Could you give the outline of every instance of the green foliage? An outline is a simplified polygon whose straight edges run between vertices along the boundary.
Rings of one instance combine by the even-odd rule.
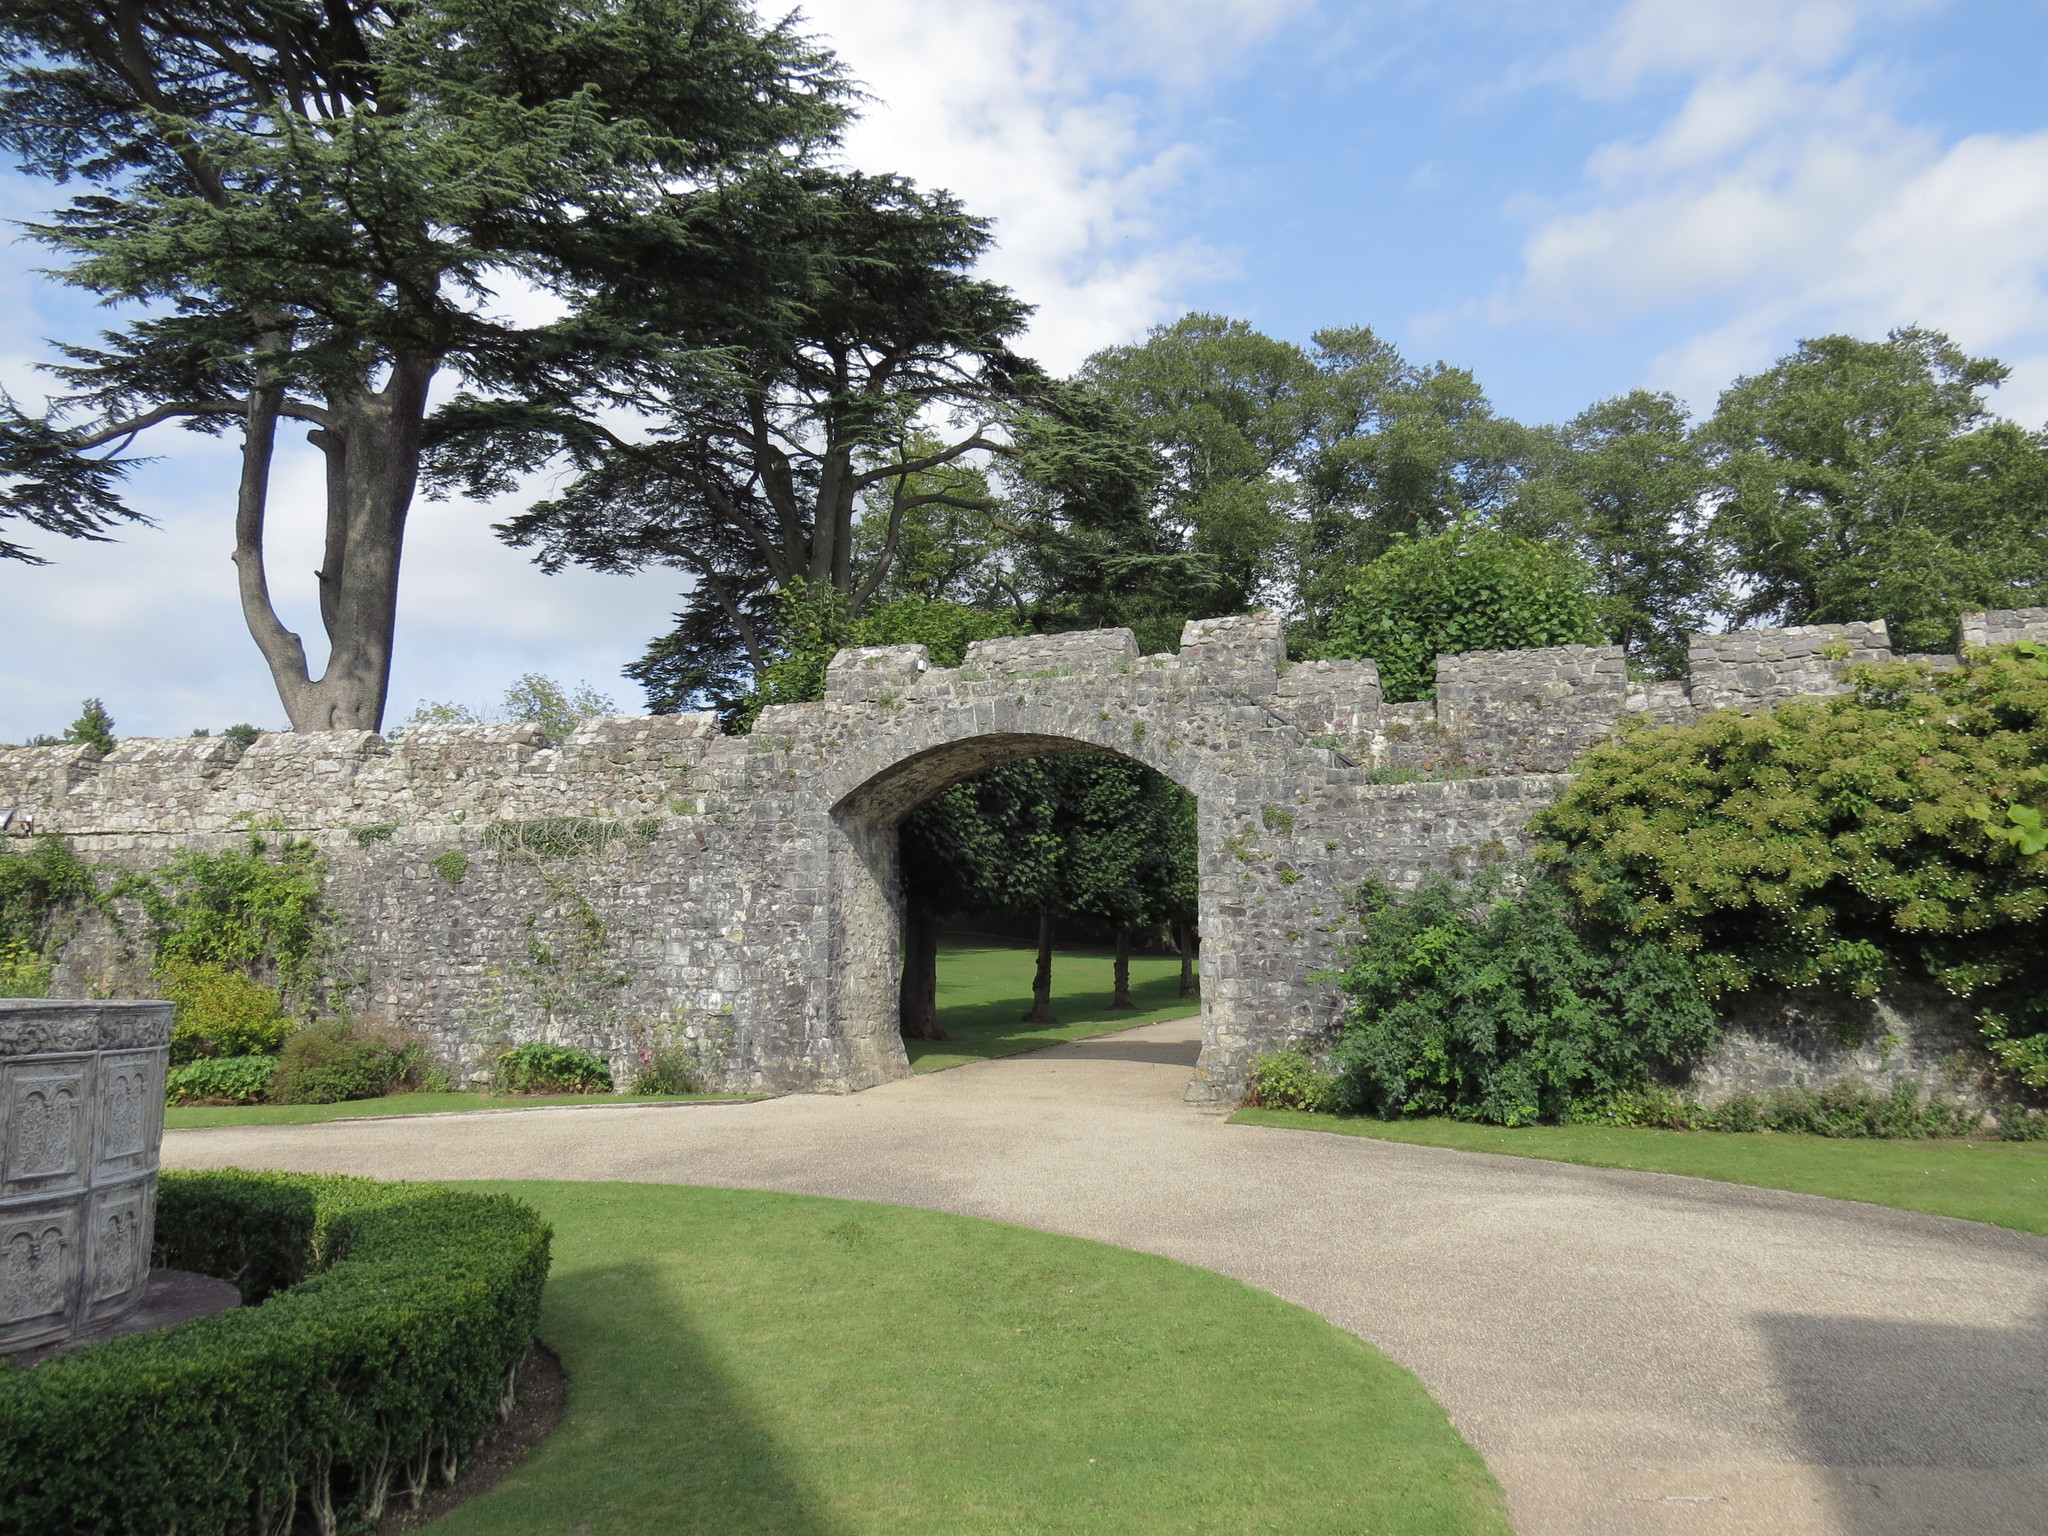
[[[1661,677],[1679,677],[1686,671],[1688,634],[1706,629],[1725,597],[1721,587],[1720,556],[1707,530],[1704,495],[1712,478],[1705,446],[1689,429],[1686,408],[1669,395],[1638,391],[1596,404],[1545,436],[1543,448],[1502,524],[1509,532],[1570,543],[1595,575],[1600,623],[1610,643],[1622,644],[1631,662]]]
[[[1293,1048],[1261,1055],[1254,1060],[1242,1106],[1326,1113],[1336,1107],[1335,1084],[1331,1075],[1317,1066],[1303,1050]]]
[[[507,691],[497,709],[476,709],[462,703],[422,701],[405,721],[404,729],[449,725],[479,725],[501,720],[534,724],[546,746],[559,747],[584,721],[617,713],[617,703],[585,682],[571,689],[542,674],[530,673],[521,675]]]
[[[970,642],[1015,633],[1015,624],[1005,617],[946,600],[907,596],[885,604],[858,618],[847,617],[845,600],[830,588],[805,586],[786,590],[778,595],[781,650],[728,722],[733,729],[750,729],[762,707],[823,699],[827,668],[840,648],[924,644],[934,667],[959,667]]]
[[[46,957],[59,946],[63,917],[100,900],[101,892],[93,870],[80,859],[61,835],[43,832],[30,841],[24,849],[0,843],[0,945]]]
[[[468,872],[469,860],[467,853],[459,849],[454,849],[435,856],[430,862],[431,867],[452,887],[460,885]]]
[[[103,756],[110,754],[115,750],[114,722],[99,698],[90,698],[83,701],[81,714],[66,730],[62,740],[90,746]]]
[[[171,1061],[181,1064],[211,1057],[275,1056],[295,1028],[276,993],[239,972],[214,963],[169,958],[154,971],[156,993],[177,1005],[171,1040]]]
[[[1671,1088],[1651,1086],[1620,1092],[1606,1099],[1577,1106],[1568,1117],[1569,1123],[1741,1133],[1768,1132],[1818,1135],[1833,1138],[1927,1139],[1985,1135],[1982,1112],[1936,1096],[1925,1096],[1913,1084],[1901,1082],[1882,1094],[1861,1083],[1844,1080],[1816,1087],[1791,1086],[1762,1093],[1739,1093],[1712,1107],[1703,1106]],[[2037,1140],[2048,1134],[2048,1120],[2037,1114],[2007,1113],[1995,1134],[2007,1140]]]
[[[585,1050],[539,1042],[527,1042],[501,1054],[491,1067],[495,1091],[518,1094],[609,1093],[614,1089],[609,1065]],[[641,1090],[634,1091],[689,1091],[685,1090]]]
[[[940,914],[990,909],[1034,917],[1041,913],[1133,930],[1193,920],[1197,886],[1194,799],[1184,789],[1136,762],[1114,756],[1033,757],[995,768],[948,788],[905,818],[901,835],[904,883],[911,899]]]
[[[1494,865],[1465,885],[1435,876],[1410,896],[1370,881],[1359,895],[1359,925],[1337,978],[1351,1001],[1332,1060],[1338,1106],[1381,1116],[1436,1115],[1514,1125],[1559,1118],[1586,1100],[1605,1097],[1696,1058],[1714,1045],[1719,1025],[1684,961],[1661,941],[1584,924],[1562,886],[1546,879],[1529,880],[1516,892],[1508,871]]]
[[[484,833],[485,846],[503,857],[533,862],[600,856],[618,843],[644,837],[642,830],[617,821],[587,817],[563,817],[526,820],[501,820],[490,823]]]
[[[1377,662],[1385,698],[1391,703],[1434,698],[1436,655],[1481,650],[1516,649],[1603,642],[1591,571],[1568,548],[1511,537],[1471,524],[1431,537],[1400,541],[1356,576],[1331,615],[1318,655],[1329,658],[1371,658]]]
[[[0,1529],[103,1536],[166,1531],[214,1536],[295,1528],[374,1529],[394,1499],[448,1478],[502,1414],[511,1375],[532,1343],[549,1262],[550,1230],[529,1207],[503,1197],[357,1179],[273,1173],[166,1171],[159,1182],[154,1262],[232,1280],[250,1305],[168,1330],[117,1339],[0,1376]]]
[[[2048,655],[2034,645],[1987,652],[1950,671],[1901,662],[1854,670],[1852,693],[1754,715],[1716,714],[1688,727],[1626,730],[1585,757],[1572,787],[1534,820],[1540,857],[1558,866],[1582,903],[1692,956],[1709,991],[1738,990],[1763,982],[1826,986],[1869,997],[1894,980],[1928,978],[1959,997],[1980,996],[2007,1017],[2013,1042],[2048,1033],[2048,981],[2039,965],[2048,931],[2048,860],[2002,835],[2014,810],[2048,808]]]
[[[1316,369],[1299,347],[1261,335],[1245,322],[1208,314],[1192,314],[1153,329],[1142,343],[1105,349],[1089,358],[1080,375],[1130,414],[1166,465],[1159,516],[1184,547],[1212,561],[1222,581],[1214,604],[1218,613],[1248,608],[1287,560],[1293,488],[1283,471],[1295,463],[1307,433]]]
[[[422,1042],[345,1019],[329,1019],[309,1025],[285,1041],[279,1060],[273,1093],[277,1102],[287,1104],[325,1104],[380,1097],[396,1091],[428,1071],[427,1052]]]
[[[270,1098],[280,1064],[276,1055],[228,1055],[189,1060],[168,1071],[166,1102],[173,1105],[246,1105],[266,1102]]]
[[[210,852],[183,848],[152,875],[122,875],[111,885],[109,896],[135,898],[148,921],[157,965],[206,964],[275,982],[278,991],[296,1010],[311,1007],[324,983],[331,924],[321,900],[326,863],[311,841],[287,838],[274,844],[261,834],[251,834],[242,845]]]
[[[23,940],[0,942],[0,998],[38,998],[47,996],[54,967]]]
[[[694,1056],[683,1046],[677,1044],[649,1045],[639,1052],[630,1091],[637,1095],[685,1095],[704,1093],[706,1088]]]
[[[560,747],[583,721],[617,714],[616,702],[584,682],[569,690],[543,674],[523,674],[506,693],[503,706],[508,718],[535,724],[547,745]]]
[[[1952,647],[1961,610],[2038,604],[2048,576],[2048,437],[1990,417],[1983,397],[2010,373],[1995,360],[1969,357],[1940,333],[1907,327],[1876,343],[1839,335],[1810,340],[1762,374],[1736,380],[1724,393],[1704,435],[1715,451],[1716,531],[1742,581],[1734,616],[1741,622],[1804,624],[1883,618],[1899,651],[1932,651]]]

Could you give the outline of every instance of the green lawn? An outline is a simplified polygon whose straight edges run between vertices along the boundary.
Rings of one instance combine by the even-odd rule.
[[[1509,1129],[1444,1119],[1392,1120],[1246,1108],[1233,1115],[1229,1123],[1282,1127],[1608,1167],[1672,1173],[1816,1194],[1980,1221],[2048,1236],[2048,1145],[1955,1140],[1836,1139],[1805,1135],[1673,1131],[1592,1126],[1541,1126]]]
[[[927,1210],[744,1191],[633,1184],[491,1183],[539,1207],[557,1233],[541,1331],[570,1371],[568,1417],[498,1485],[433,1525],[434,1536],[1027,1536],[1200,1536],[1508,1533],[1494,1482],[1415,1379],[1369,1346],[1304,1310],[1214,1272],[1091,1242]]]
[[[411,1093],[331,1104],[167,1107],[165,1123],[167,1129],[254,1125],[304,1124],[356,1117],[517,1109],[559,1105],[592,1105],[749,1101],[752,1096],[707,1095],[649,1096],[611,1094],[495,1097],[478,1093]]]
[[[1173,957],[1133,956],[1131,963],[1133,1010],[1112,1010],[1112,955],[1107,949],[1060,949],[1054,955],[1052,1011],[1061,1022],[1055,1026],[1026,1026],[1018,1020],[1030,1008],[1035,949],[978,940],[943,940],[939,953],[937,997],[939,1022],[950,1038],[943,1042],[906,1041],[913,1072],[923,1073],[1201,1012],[1199,998],[1178,998],[1179,960]]]

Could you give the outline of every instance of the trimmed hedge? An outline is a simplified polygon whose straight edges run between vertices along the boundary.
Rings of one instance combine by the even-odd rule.
[[[158,1333],[130,1336],[0,1375],[0,1529],[60,1536],[271,1536],[301,1522],[325,1534],[374,1528],[394,1495],[419,1496],[433,1479],[451,1480],[463,1459],[509,1407],[510,1381],[533,1339],[549,1258],[550,1230],[530,1208],[504,1197],[354,1178],[229,1171],[161,1175],[154,1263],[215,1275],[237,1285],[245,1307]]]

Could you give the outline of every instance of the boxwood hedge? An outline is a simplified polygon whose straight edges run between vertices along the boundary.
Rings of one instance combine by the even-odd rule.
[[[434,1478],[446,1480],[510,1404],[510,1382],[533,1337],[549,1260],[550,1231],[533,1210],[504,1197],[362,1179],[233,1171],[163,1174],[159,1190],[155,1263],[229,1279],[242,1292],[244,1308],[163,1331],[117,1339],[31,1366],[0,1370],[0,1530],[67,1536],[273,1536],[303,1524],[326,1534],[374,1528],[395,1496],[418,1497]]]

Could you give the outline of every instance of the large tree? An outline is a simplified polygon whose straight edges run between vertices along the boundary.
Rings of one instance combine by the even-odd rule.
[[[1591,406],[1560,428],[1544,429],[1535,467],[1501,521],[1513,533],[1572,544],[1595,575],[1602,627],[1611,643],[1623,645],[1631,661],[1668,678],[1685,672],[1689,633],[1705,630],[1723,600],[1719,554],[1708,532],[1710,470],[1705,449],[1680,402],[1668,394],[1636,391]]]
[[[141,313],[94,344],[64,345],[63,395],[48,414],[0,411],[0,513],[66,536],[100,538],[137,514],[117,494],[127,444],[166,422],[241,439],[234,548],[243,611],[296,729],[377,727],[385,703],[405,523],[415,490],[430,391],[445,372],[508,392],[573,377],[619,338],[616,326],[586,326],[586,299],[621,289],[619,274],[659,268],[671,293],[707,277],[702,304],[747,311],[746,266],[724,236],[722,185],[778,151],[799,154],[836,130],[845,92],[830,58],[786,24],[764,28],[735,0],[182,0],[22,0],[0,20],[0,140],[31,173],[89,187],[31,233],[60,256],[59,279]],[[317,582],[329,654],[320,674],[272,604],[263,550],[279,431],[300,422],[325,459],[325,551]],[[553,292],[567,315],[529,326],[504,317],[497,292],[524,284]]]
[[[1900,649],[1939,650],[1954,644],[1956,615],[1965,608],[2038,603],[2048,582],[2048,438],[1991,416],[1984,397],[2009,371],[1993,359],[1970,357],[1939,333],[1909,327],[1873,343],[1835,335],[1806,341],[1767,371],[1731,384],[1703,431],[1714,451],[1718,504],[1713,531],[1726,545],[1739,582],[1736,621],[1795,624],[1885,619]]]
[[[461,398],[435,421],[434,474],[473,492],[508,489],[517,474],[553,463],[573,472],[564,489],[501,526],[508,542],[536,549],[544,569],[574,564],[612,572],[671,567],[691,578],[689,607],[662,651],[707,690],[774,661],[784,593],[836,604],[856,619],[882,589],[895,563],[904,518],[926,505],[984,506],[970,485],[932,478],[932,472],[1003,447],[997,426],[1031,367],[1009,350],[1029,311],[1006,290],[971,274],[989,239],[987,226],[944,193],[922,191],[897,178],[809,170],[776,185],[760,204],[734,208],[776,301],[770,318],[736,327],[717,316],[703,342],[729,342],[709,369],[693,349],[674,355],[622,344],[615,366],[569,390],[531,390],[519,401]],[[700,309],[687,284],[671,291],[658,271],[621,296],[621,326],[641,312],[663,317],[663,330],[687,337]],[[878,496],[886,509],[883,535],[866,551],[856,546],[856,521]],[[648,427],[641,435],[616,422],[621,405]]]
[[[1298,346],[1263,335],[1243,321],[1193,312],[1172,324],[1155,327],[1143,342],[1101,350],[1087,361],[1080,375],[1128,412],[1164,459],[1158,518],[1186,549],[1213,561],[1218,579],[1212,599],[1218,613],[1236,611],[1275,595],[1275,579],[1288,569],[1295,487],[1291,474],[1307,437],[1317,377],[1312,361]]]

